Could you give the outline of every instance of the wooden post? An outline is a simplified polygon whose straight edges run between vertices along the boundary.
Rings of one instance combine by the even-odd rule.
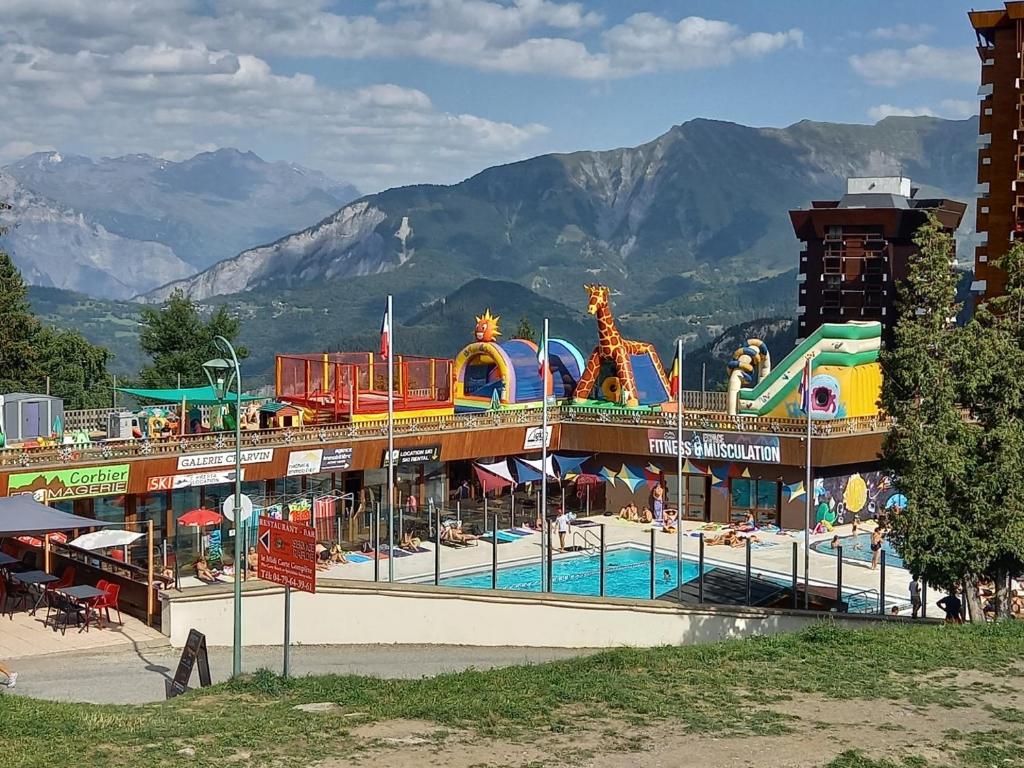
[[[44,541],[44,569],[46,573],[50,572],[51,565],[50,560],[50,542],[48,533],[44,533],[43,543]]]
[[[150,517],[147,521],[148,572],[147,605],[147,626],[153,627],[154,603],[154,570],[153,566],[154,550],[154,536],[153,521]],[[238,570],[241,563],[235,563],[235,578],[239,577]],[[239,522],[236,520],[236,537],[238,534],[238,530]]]

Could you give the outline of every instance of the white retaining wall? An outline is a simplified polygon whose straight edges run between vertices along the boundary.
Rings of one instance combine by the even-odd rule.
[[[657,601],[504,592],[401,584],[377,584],[341,580],[319,583],[316,596],[293,591],[291,636],[293,644],[321,645],[372,644],[410,644],[539,647],[642,647],[710,642],[731,638],[798,630],[822,619],[821,613],[738,607],[688,607]],[[182,646],[191,627],[205,633],[209,645],[229,646],[232,642],[232,588],[227,585],[162,596],[162,626],[173,646]],[[283,637],[283,588],[247,585],[243,593],[243,645],[280,645]],[[838,623],[859,626],[885,618],[835,615]]]

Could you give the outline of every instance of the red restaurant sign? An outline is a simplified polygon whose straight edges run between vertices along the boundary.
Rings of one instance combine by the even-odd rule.
[[[258,538],[258,574],[259,578],[292,588],[312,593],[316,591],[316,548],[315,531],[309,526],[263,516],[259,518]]]

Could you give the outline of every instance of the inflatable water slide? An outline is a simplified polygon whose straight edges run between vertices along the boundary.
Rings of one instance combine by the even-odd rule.
[[[736,366],[730,368],[727,395],[727,408],[730,415],[747,415],[783,418],[803,418],[801,381],[806,357],[811,356],[810,404],[812,419],[833,419],[877,415],[882,381],[881,369],[878,362],[882,330],[881,323],[854,321],[840,324],[824,324],[800,344],[773,369],[767,370],[770,366],[763,366],[755,386],[743,387],[750,379],[750,371]]]

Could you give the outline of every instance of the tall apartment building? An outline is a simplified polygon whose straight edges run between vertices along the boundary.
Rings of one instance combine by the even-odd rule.
[[[1006,276],[992,264],[1006,252],[1014,240],[1024,238],[1024,86],[1024,59],[1022,55],[1024,36],[1024,2],[1006,2],[1001,10],[968,12],[968,16],[977,36],[977,49],[981,62],[978,173],[978,201],[976,230],[984,239],[975,251],[975,279],[973,285],[980,301],[1004,293]]]
[[[811,208],[789,211],[796,237],[806,244],[800,256],[799,282],[798,338],[803,340],[824,323],[841,323],[852,320],[876,320],[882,322],[887,339],[895,318],[895,282],[906,276],[908,258],[917,250],[912,240],[917,229],[931,212],[951,234],[958,227],[966,209],[966,204],[946,199],[918,199],[909,179],[901,177],[848,178],[846,194],[838,201],[812,201]]]

